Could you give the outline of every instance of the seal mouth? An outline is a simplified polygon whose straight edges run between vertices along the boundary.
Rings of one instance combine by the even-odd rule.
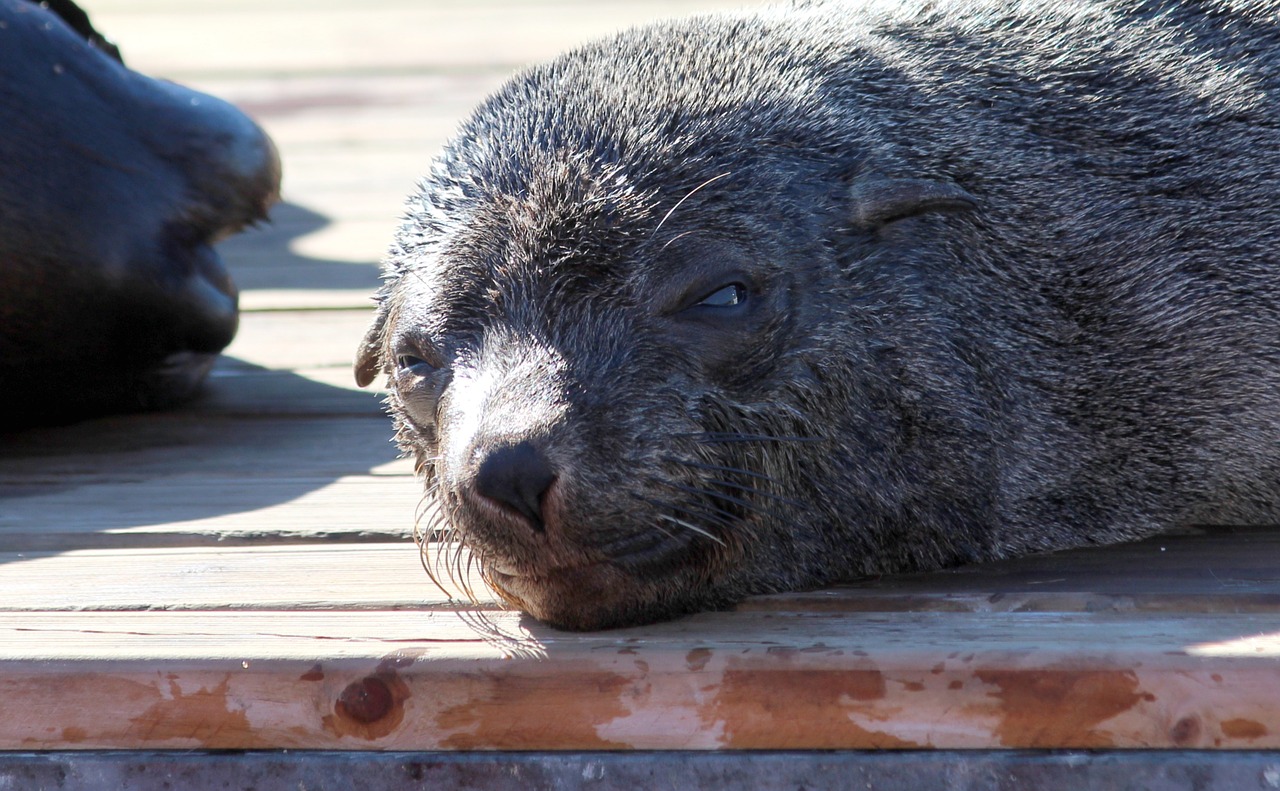
[[[512,588],[531,589],[535,590],[551,586],[571,588],[576,578],[598,574],[607,563],[602,561],[557,567],[550,569],[537,571],[529,570],[501,561],[491,561],[484,565],[485,578],[492,584],[508,591]]]
[[[562,608],[565,602],[592,601],[584,598],[592,592],[607,587],[602,578],[611,576],[605,570],[606,563],[599,562],[561,567],[547,571],[529,572],[501,562],[484,564],[484,578],[491,588],[502,598],[518,608],[550,622],[562,621],[548,614]],[[582,609],[592,609],[601,605],[599,597],[592,596],[594,603]]]
[[[526,561],[492,556],[479,560],[483,578],[495,594],[507,603],[556,628],[578,631],[604,629],[640,624],[668,618],[687,612],[698,602],[713,604],[699,557],[679,550],[688,548],[680,542],[662,547],[653,547],[638,541],[637,551],[620,558],[615,556],[573,559],[561,564],[539,567]]]

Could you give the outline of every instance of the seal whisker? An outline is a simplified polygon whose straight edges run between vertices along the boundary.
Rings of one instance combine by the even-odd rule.
[[[419,551],[420,563],[434,585],[445,595],[447,600],[453,601],[455,597],[443,584],[439,571],[439,548],[442,535],[453,529],[438,506],[430,511],[426,530],[421,527],[421,520],[428,512],[425,507],[420,510],[415,520],[413,537]],[[420,504],[428,499],[434,499],[435,489],[433,485],[427,492]],[[437,547],[436,552],[431,550],[432,543]],[[443,523],[444,529],[440,528]]]
[[[717,486],[722,486],[730,488],[750,494],[756,494],[802,510],[808,510],[809,505],[800,501],[747,485],[739,484],[729,481],[717,479],[710,479],[706,483]]]
[[[425,476],[428,467],[432,467],[441,460],[439,455],[434,456],[424,456],[416,458],[414,464],[414,474],[420,476]]]
[[[730,176],[732,172],[724,172],[703,182],[689,192],[676,203],[663,217],[653,231],[654,237],[665,223],[681,205],[699,191],[713,183],[723,178]]]
[[[739,474],[766,481],[772,483],[782,485],[780,481],[768,475],[739,467],[704,463],[671,456],[662,456],[662,460],[684,466],[701,470]]]
[[[460,539],[455,545],[451,566],[456,569],[459,577],[458,584],[464,591],[469,601],[473,604],[479,604],[479,600],[471,583],[471,570],[478,561],[477,555]],[[483,570],[484,564],[480,562],[479,567]],[[465,556],[465,565],[463,561]]]
[[[766,515],[784,522],[789,521],[791,517],[746,499],[715,490],[690,486],[674,482],[667,482],[667,485],[692,494],[725,501],[749,510]]]
[[[430,552],[432,571],[429,572],[437,584],[443,584],[439,581],[447,574],[447,568],[444,564],[445,547],[453,540],[455,529],[442,513],[437,512],[437,517],[433,526],[433,533],[434,537],[432,545],[435,550]],[[449,598],[453,598],[452,593]]]
[[[463,542],[459,540],[455,540],[450,543],[448,559],[445,565],[451,583],[460,587],[466,593],[466,587],[465,582],[459,582],[459,577],[462,573],[461,561],[463,549]]]
[[[695,230],[689,230],[676,235],[667,241],[660,249],[665,250],[677,241],[696,232]]]
[[[657,518],[663,520],[679,525],[716,543],[722,546],[727,546],[726,542],[705,529],[684,520],[665,514],[659,514]]]
[[[474,604],[478,604],[478,598],[475,594],[470,579],[471,572],[473,565],[476,561],[476,555],[472,552],[468,551],[466,554],[466,562],[465,567],[460,570],[460,574],[463,581],[463,587],[470,601]]]
[[[772,435],[723,432],[702,432],[674,436],[691,438],[703,443],[762,442],[817,442],[826,441],[826,437]]]
[[[721,527],[730,528],[736,523],[732,515],[720,509],[712,510],[715,506],[705,506],[701,503],[696,505],[668,502],[635,495],[636,498],[656,508],[676,511],[694,517],[709,519]]]

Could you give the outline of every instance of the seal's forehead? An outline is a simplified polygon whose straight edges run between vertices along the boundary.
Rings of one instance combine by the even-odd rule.
[[[618,298],[637,265],[636,236],[624,229],[617,201],[568,201],[569,192],[548,197],[535,195],[491,195],[475,204],[458,222],[404,263],[391,292],[396,325],[437,337],[479,336],[489,326],[510,323],[547,326],[556,313]]]
[[[517,175],[475,183],[472,201],[442,233],[434,266],[446,270],[436,276],[498,282],[520,279],[530,282],[566,271],[577,277],[611,278],[622,274],[623,264],[653,230],[657,198],[653,191],[640,190],[629,175],[607,164],[584,161],[570,152],[550,150]]]

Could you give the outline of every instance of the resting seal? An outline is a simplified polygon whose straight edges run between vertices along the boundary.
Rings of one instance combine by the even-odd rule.
[[[359,383],[388,373],[399,442],[416,456],[443,514],[445,535],[469,545],[486,578],[503,597],[548,623],[577,630],[637,623],[728,604],[748,594],[807,588],[868,574],[928,569],[1066,547],[1130,540],[1181,523],[1275,523],[1280,517],[1280,8],[1275,0],[1041,2],[949,0],[926,4],[813,3],[657,24],[590,45],[520,74],[481,105],[444,150],[409,206],[391,251],[376,319],[356,358]]]
[[[238,324],[237,290],[212,244],[262,216],[278,194],[281,166],[271,141],[249,118],[222,100],[128,70],[79,9],[64,0],[52,4],[69,22],[40,6],[19,0],[0,1],[0,428],[47,422],[68,422],[97,414],[167,406],[193,396],[220,350],[232,340]]]

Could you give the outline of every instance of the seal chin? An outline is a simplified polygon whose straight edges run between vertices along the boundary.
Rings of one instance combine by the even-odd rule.
[[[670,618],[696,608],[674,601],[664,601],[659,592],[670,589],[661,576],[642,579],[609,563],[601,562],[569,568],[561,568],[536,575],[519,573],[499,563],[485,565],[485,577],[489,584],[501,598],[543,622],[560,629],[579,631],[595,630],[634,625]]]

